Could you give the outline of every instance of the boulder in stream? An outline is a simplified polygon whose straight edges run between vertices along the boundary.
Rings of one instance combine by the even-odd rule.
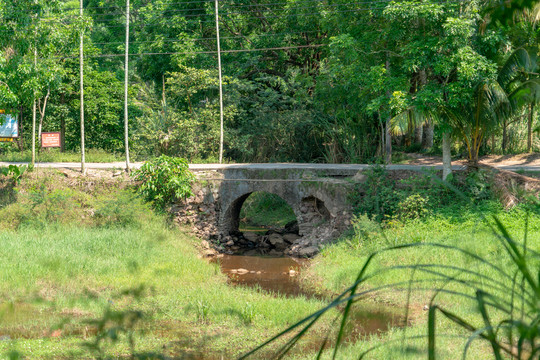
[[[253,232],[245,232],[244,231],[243,236],[245,239],[254,243],[258,242],[259,238],[259,235]]]
[[[283,248],[287,247],[287,244],[282,236],[276,233],[277,234],[272,234],[268,236],[268,241],[275,247],[279,249],[283,249]]]

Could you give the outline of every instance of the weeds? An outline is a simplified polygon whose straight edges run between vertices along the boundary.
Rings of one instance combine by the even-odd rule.
[[[283,357],[312,330],[331,309],[342,308],[342,314],[336,319],[340,324],[333,335],[328,333],[327,338],[333,338],[333,347],[327,351],[333,359],[345,350],[346,325],[353,305],[376,294],[380,296],[385,291],[402,292],[406,294],[405,313],[408,318],[412,293],[424,294],[432,293],[427,307],[428,317],[425,335],[406,336],[407,328],[403,329],[399,341],[399,353],[436,360],[442,355],[437,346],[440,341],[453,336],[463,342],[458,354],[454,343],[451,358],[467,358],[474,342],[482,342],[484,350],[494,359],[537,359],[540,352],[540,254],[528,246],[529,228],[528,213],[523,230],[524,236],[522,241],[515,240],[498,216],[485,216],[479,213],[492,237],[487,249],[470,249],[466,244],[458,245],[430,241],[400,244],[372,252],[364,262],[354,281],[329,304],[318,311],[299,321],[242,357],[246,358],[279,339],[285,338],[285,344],[277,351],[277,357]],[[365,237],[370,237],[374,228],[369,219],[360,216],[357,221],[357,231]],[[353,355],[360,359],[366,358],[382,347],[391,346],[391,341],[378,345],[365,347]],[[451,185],[447,184],[466,205],[471,199]],[[426,259],[428,249],[437,249],[438,259]],[[385,262],[393,258],[401,259],[385,266]],[[320,347],[318,358],[325,352],[325,346]],[[456,327],[441,322],[441,318],[447,320]],[[414,250],[418,256],[407,259]],[[445,258],[461,260],[446,263]],[[384,231],[377,239],[386,236]]]
[[[25,172],[30,169],[31,170],[27,165],[10,165],[6,167],[0,167],[0,174],[7,177],[11,176],[11,179],[14,185],[18,185],[19,184],[22,177]]]
[[[196,302],[196,312],[198,321],[202,323],[206,323],[208,322],[210,306],[205,302],[200,300]]]
[[[255,318],[255,314],[253,308],[253,306],[248,302],[246,302],[245,306],[242,308],[241,315],[242,320],[245,325],[249,325],[252,324]]]
[[[450,189],[439,182],[433,180],[436,172],[430,171],[418,174],[402,180],[393,180],[384,166],[373,166],[366,173],[366,181],[360,185],[358,191],[351,196],[350,200],[356,214],[365,214],[371,219],[383,224],[397,221],[404,222],[423,218],[430,213],[437,212],[446,208],[466,204],[463,199],[454,195]],[[468,172],[464,177],[463,175],[454,177],[451,182],[447,182],[464,194],[466,198],[479,202],[488,201],[494,197],[491,184],[493,179],[488,172],[484,170]]]

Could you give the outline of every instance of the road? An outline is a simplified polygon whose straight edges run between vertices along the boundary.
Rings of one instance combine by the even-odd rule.
[[[202,171],[241,168],[267,170],[291,169],[314,170],[363,170],[371,166],[367,164],[319,164],[297,163],[251,163],[247,164],[190,164],[189,167],[191,171]],[[540,172],[540,165],[532,164],[517,165],[489,164],[495,168],[512,171]],[[112,162],[110,163],[86,163],[87,169],[106,170],[121,170],[125,169],[125,162]],[[44,168],[66,168],[76,170],[81,169],[81,164],[73,162],[45,162],[43,163],[36,163],[35,167]],[[424,164],[420,165],[388,165],[386,169],[393,170],[418,170],[423,168],[438,169],[442,169],[442,165],[438,164]],[[0,162],[0,166],[17,165],[28,165],[28,162]],[[465,168],[464,164],[453,165],[453,170],[460,170]],[[142,162],[131,163],[131,168],[138,169],[142,164]]]

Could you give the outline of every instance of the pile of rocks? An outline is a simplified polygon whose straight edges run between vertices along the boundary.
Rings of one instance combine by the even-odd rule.
[[[242,254],[251,255],[260,254],[272,256],[282,256],[287,253],[292,245],[302,238],[298,233],[298,226],[296,222],[293,223],[287,224],[285,228],[277,230],[271,229],[263,233],[251,232],[235,232],[228,236],[224,237],[221,241],[226,253],[237,254]]]
[[[297,222],[289,223],[284,229],[277,230],[272,229],[263,233],[249,232],[236,232],[221,239],[221,246],[224,252],[230,254],[259,255],[277,256],[312,257],[316,255],[319,251],[319,245],[324,244],[330,241],[334,235],[331,228],[321,227],[308,236],[299,236]]]
[[[181,203],[173,205],[169,210],[174,216],[176,222],[181,225],[189,226],[196,236],[203,239],[217,239],[218,231],[215,200],[219,195],[217,189],[202,188],[196,191],[194,195]]]

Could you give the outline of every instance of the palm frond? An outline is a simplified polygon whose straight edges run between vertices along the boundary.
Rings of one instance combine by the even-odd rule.
[[[523,105],[533,103],[537,104],[540,103],[540,78],[535,78],[524,82],[508,95],[509,99],[513,107],[517,109],[522,107]]]
[[[520,48],[511,53],[511,54],[505,62],[503,66],[500,70],[498,76],[497,81],[503,88],[507,89],[520,73],[525,72],[529,72],[533,71],[536,65],[532,58],[530,54],[525,48]]]

